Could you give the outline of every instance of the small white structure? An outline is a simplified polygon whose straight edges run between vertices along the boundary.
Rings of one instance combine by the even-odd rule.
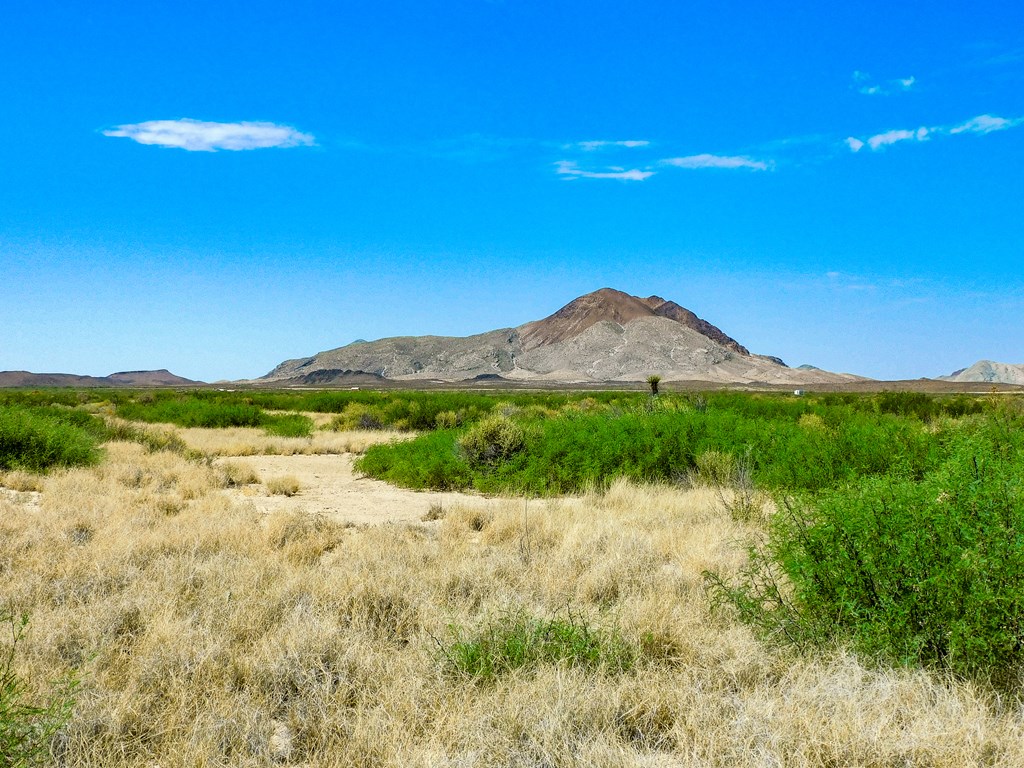
[[[795,389],[792,393],[796,396],[802,396],[805,394],[805,390],[801,389]]]

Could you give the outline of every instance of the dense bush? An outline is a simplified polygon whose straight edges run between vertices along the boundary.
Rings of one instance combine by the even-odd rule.
[[[848,642],[857,650],[892,661],[937,666],[960,674],[1016,682],[1024,668],[1024,498],[1024,439],[1018,426],[993,419],[960,425],[946,436],[943,460],[918,482],[899,475],[860,478],[849,485],[814,496],[784,500],[783,510],[775,517],[767,544],[752,549],[750,564],[741,582],[729,585],[710,575],[712,595],[737,607],[741,616],[771,638],[800,647],[819,646],[836,641]]]
[[[526,436],[524,430],[507,416],[492,415],[472,426],[458,439],[458,446],[472,468],[476,469],[492,466],[511,457],[526,448]]]
[[[415,440],[370,448],[361,466],[364,472],[407,487],[464,487],[471,484],[483,492],[569,493],[607,485],[618,476],[640,481],[672,481],[691,475],[701,455],[717,455],[720,466],[731,465],[741,457],[758,485],[769,488],[814,489],[829,487],[860,476],[891,473],[918,478],[936,457],[938,433],[926,431],[918,420],[839,406],[812,414],[806,405],[752,398],[712,400],[698,408],[683,400],[674,401],[661,396],[657,408],[602,409],[595,412],[566,409],[557,418],[514,419],[511,423],[527,423],[528,440],[505,452],[481,437],[487,419],[463,434],[468,462],[452,462],[450,456],[456,448],[456,432],[445,432],[447,442],[436,436],[429,437],[432,454],[420,449],[426,435]],[[441,486],[421,485],[428,476],[441,480]],[[387,475],[378,475],[373,467],[387,468]],[[405,475],[399,467],[416,470]],[[424,473],[420,460],[431,468]],[[446,466],[455,473],[446,477]]]
[[[355,469],[369,476],[406,487],[451,490],[466,488],[472,483],[473,476],[468,464],[456,448],[455,434],[448,430],[440,430],[422,435],[415,440],[387,445],[372,446],[355,462]]]
[[[117,414],[125,419],[155,423],[170,423],[185,427],[223,428],[228,427],[260,427],[265,419],[262,410],[258,407],[241,403],[214,402],[194,397],[181,397],[172,399],[159,399],[149,402],[129,401],[117,405]]]
[[[88,414],[59,407],[28,407],[11,405],[0,407],[0,469],[23,469],[33,471],[42,471],[55,466],[69,466],[90,464],[98,460],[97,444],[103,432],[103,425]]]

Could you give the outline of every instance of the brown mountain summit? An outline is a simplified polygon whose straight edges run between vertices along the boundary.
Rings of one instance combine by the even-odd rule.
[[[746,383],[757,382],[804,384],[857,378],[823,371],[790,369],[776,358],[751,354],[744,346],[688,309],[658,296],[642,298],[609,288],[603,288],[575,299],[545,319],[466,337],[398,337],[355,343],[305,358],[284,361],[259,381],[265,383],[324,384],[334,371],[352,376],[362,374],[397,380],[431,380],[454,381],[484,377],[526,381],[591,382],[640,381],[655,373],[664,379]]]
[[[654,296],[639,298],[611,288],[602,288],[574,300],[547,318],[520,326],[522,342],[524,351],[574,338],[598,322],[611,322],[624,326],[636,319],[648,317],[664,317],[682,324],[743,355],[749,355],[749,351],[713,325],[703,320],[690,311],[673,302]]]

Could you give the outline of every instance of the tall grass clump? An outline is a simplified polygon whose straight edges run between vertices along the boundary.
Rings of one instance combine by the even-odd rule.
[[[958,675],[1019,685],[1024,667],[1024,497],[1024,439],[1018,426],[992,420],[962,425],[947,441],[944,460],[919,481],[894,475],[862,478],[846,487],[783,501],[783,509],[774,519],[767,542],[751,549],[751,561],[742,578],[731,585],[714,576],[708,577],[714,599],[735,606],[741,618],[774,640],[804,649],[844,642],[859,652],[890,662],[941,668]]]
[[[558,664],[587,669],[621,672],[629,670],[636,660],[636,651],[616,632],[590,626],[583,618],[568,611],[566,618],[556,617],[541,619],[521,611],[506,613],[490,619],[474,633],[466,633],[458,627],[449,627],[454,639],[448,644],[438,641],[446,670],[462,676],[486,682],[518,669],[530,669],[545,664]]]
[[[97,444],[103,431],[102,423],[87,414],[67,409],[10,405],[0,407],[0,470],[18,469],[39,472],[50,468],[92,464],[99,458]]]

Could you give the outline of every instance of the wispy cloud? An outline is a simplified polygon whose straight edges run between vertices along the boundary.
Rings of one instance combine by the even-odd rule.
[[[866,141],[867,145],[873,150],[878,150],[879,148],[905,141],[924,141],[928,139],[930,131],[927,127],[921,127],[915,130],[892,130],[869,137]]]
[[[315,143],[314,137],[287,126],[266,122],[242,122],[228,123],[210,122],[185,118],[174,120],[159,120],[123,125],[103,131],[104,136],[128,138],[140,144],[184,149],[190,151],[247,150],[277,147],[309,146]]]
[[[620,167],[613,167],[600,171],[592,171],[580,169],[575,161],[562,160],[555,163],[556,173],[571,179],[579,178],[624,180],[629,181],[642,181],[654,175],[654,171],[635,169],[627,169]]]
[[[650,142],[646,140],[619,140],[615,141],[603,140],[593,140],[589,141],[581,141],[568,145],[564,148],[575,148],[587,152],[591,152],[603,149],[618,148],[625,148],[629,149],[645,147],[649,146]]]
[[[890,95],[894,93],[909,91],[916,84],[916,78],[912,76],[902,77],[889,80],[883,83],[876,82],[868,73],[857,70],[852,74],[852,88],[856,89],[858,93],[865,95]]]
[[[875,151],[894,144],[907,141],[922,142],[934,137],[967,134],[985,134],[1009,129],[1024,125],[1024,117],[1008,118],[985,114],[970,119],[954,126],[920,127],[912,130],[904,129],[891,130],[862,139],[853,136],[847,137],[844,141],[850,150],[856,153],[866,146]]]
[[[969,133],[986,134],[1016,127],[1024,124],[1024,118],[1009,119],[991,115],[985,114],[970,119],[961,124],[950,129],[951,134]]]
[[[775,166],[769,161],[758,160],[744,156],[731,156],[715,155],[705,153],[691,156],[670,158],[659,161],[663,164],[688,169],[718,168],[723,169],[746,169],[762,171],[769,170]]]

